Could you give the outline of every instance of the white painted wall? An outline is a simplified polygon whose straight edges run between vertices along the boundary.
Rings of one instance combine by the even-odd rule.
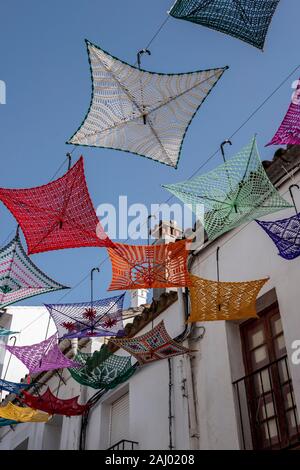
[[[245,374],[243,363],[238,322],[207,322],[200,325],[205,326],[206,332],[203,339],[197,342],[197,351],[194,355],[193,366],[196,379],[196,397],[198,401],[199,433],[199,449],[237,449],[241,448],[235,398],[233,391],[232,382]],[[295,339],[300,339],[299,284],[300,258],[293,261],[286,261],[278,256],[276,248],[268,237],[254,221],[246,226],[237,229],[224,236],[199,254],[192,268],[194,274],[216,281],[216,248],[220,245],[220,280],[243,281],[270,276],[270,281],[261,291],[260,296],[276,287],[289,358],[292,352],[291,345]],[[145,367],[129,380],[130,405],[130,427],[127,439],[139,441],[141,449],[168,449],[168,374],[167,361],[162,361]],[[188,449],[190,444],[188,421],[188,409],[181,392],[182,378],[186,373],[186,366],[180,366],[180,362],[184,363],[187,358],[175,358],[173,362],[174,375],[175,415],[173,432],[176,449]],[[176,336],[184,326],[181,306],[175,304],[162,314],[171,336]],[[111,400],[117,390],[102,398],[102,403],[92,412],[99,417],[92,416],[89,437],[97,427],[99,435],[107,433],[105,421],[101,423],[101,408],[105,408],[107,400]],[[297,405],[300,411],[300,367],[290,364]],[[289,209],[264,218],[270,220],[287,217],[294,213]],[[91,448],[105,448],[105,439],[98,438],[92,442]],[[281,188],[280,193],[287,193],[289,182]],[[295,195],[298,206],[300,208],[300,193]],[[289,195],[284,196],[289,200]]]
[[[7,313],[0,319],[0,325],[13,331],[17,331],[21,333],[16,334],[17,340],[16,345],[19,346],[29,345],[41,342],[45,339],[49,317],[49,315],[45,307],[41,306],[9,306],[7,309]],[[28,372],[26,366],[14,356],[12,356],[6,378],[7,381],[19,382]],[[4,358],[1,377],[3,378],[10,357],[10,353],[6,351]],[[55,333],[56,329],[52,319],[51,321],[48,334],[48,337]],[[13,345],[13,340],[9,340],[8,344]],[[2,396],[6,396],[4,392]]]
[[[292,342],[296,339],[300,339],[300,312],[299,308],[300,298],[299,284],[300,272],[300,257],[292,261],[288,261],[278,256],[276,247],[264,231],[260,228],[255,221],[247,225],[239,228],[225,235],[210,246],[199,255],[193,265],[192,272],[197,275],[212,280],[217,280],[216,261],[216,248],[220,246],[220,281],[242,281],[258,279],[269,276],[270,280],[260,292],[259,297],[275,287],[276,291],[283,325],[285,340],[289,358],[293,352],[291,348]],[[233,448],[239,448],[235,411],[231,382],[245,375],[242,356],[238,322],[207,322],[200,324],[206,327],[206,334],[200,344],[201,354],[199,358],[197,378],[198,382],[200,417],[200,438],[201,448],[214,449]],[[295,366],[289,361],[298,411],[300,410],[300,366]],[[276,220],[294,215],[293,209],[288,209],[264,218],[262,220]],[[289,202],[288,186],[292,183],[288,182],[279,190]],[[295,196],[296,202],[300,209],[300,192],[296,192]],[[300,176],[295,178],[299,185]]]

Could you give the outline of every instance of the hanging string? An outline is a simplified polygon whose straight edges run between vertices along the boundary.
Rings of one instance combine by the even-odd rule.
[[[40,359],[39,364],[39,368],[40,366],[41,368],[43,359],[49,351],[49,349],[51,346],[51,344],[49,344],[47,348],[45,350]],[[48,340],[47,339],[50,326],[51,318],[50,314],[49,313],[49,317],[46,329],[45,339],[44,341]],[[30,376],[29,377],[30,379]]]
[[[283,169],[290,180],[294,183],[295,183],[295,179],[294,174],[292,174],[286,169],[284,165],[281,165],[282,169]]]
[[[7,236],[1,243],[1,246],[5,246],[8,241],[11,237],[15,231],[16,230],[12,230]]]
[[[52,182],[56,177],[59,173],[65,164],[68,160],[66,157],[61,164],[51,178],[49,182]]]
[[[14,246],[12,254],[9,265],[8,272],[7,270],[8,274],[5,277],[6,284],[3,287],[7,286],[9,289],[9,285],[11,278],[12,269],[14,262],[16,253],[18,245],[17,244],[17,239],[19,236],[19,225],[17,225],[17,228],[15,233]]]
[[[169,14],[166,19],[161,24],[156,32],[150,40],[146,46],[145,49],[148,49],[160,33],[168,21],[170,17]]]
[[[48,336],[49,329],[50,327],[51,317],[49,314],[49,317],[46,330],[45,339],[46,340]]]

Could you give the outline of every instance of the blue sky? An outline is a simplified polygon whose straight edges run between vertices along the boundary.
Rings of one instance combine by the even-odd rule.
[[[38,0],[12,0],[1,3],[0,79],[5,81],[7,86],[7,104],[0,107],[0,148],[1,162],[0,187],[30,187],[47,183],[72,148],[64,143],[78,127],[89,107],[91,87],[90,75],[84,39],[88,39],[121,59],[133,64],[136,59],[136,52],[147,44],[165,18],[174,0],[84,0],[53,0],[45,2]],[[95,207],[104,202],[116,205],[119,195],[128,195],[128,204],[139,203],[149,204],[164,202],[170,195],[159,185],[180,181],[190,176],[278,85],[299,62],[297,50],[300,6],[298,0],[282,0],[274,16],[268,36],[264,53],[236,39],[194,24],[170,18],[150,48],[153,55],[144,59],[143,67],[153,71],[170,73],[183,72],[229,65],[230,69],[224,75],[194,119],[186,137],[178,170],[126,153],[102,149],[77,148],[74,153],[74,161],[83,153],[88,186]],[[262,159],[271,159],[276,148],[263,146],[273,135],[285,113],[291,97],[291,83],[300,76],[299,69],[251,121],[235,137],[230,152],[238,151],[256,132]],[[48,274],[65,285],[74,286],[107,256],[105,249],[85,248],[44,253],[32,256],[33,261]],[[106,262],[95,277],[95,298],[105,298],[111,275],[110,263]],[[16,225],[12,215],[0,204],[0,242],[3,242]],[[87,279],[80,287],[69,292],[64,302],[89,300],[89,282]],[[65,292],[57,292],[25,301],[24,305],[58,302]],[[219,154],[201,170],[206,171],[222,162]]]

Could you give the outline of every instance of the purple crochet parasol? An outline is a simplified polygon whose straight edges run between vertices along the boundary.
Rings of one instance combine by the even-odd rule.
[[[300,256],[300,214],[297,208],[295,199],[292,190],[294,188],[300,190],[300,186],[297,184],[292,184],[289,188],[289,190],[296,214],[291,217],[279,220],[271,221],[262,221],[256,220],[256,221],[270,237],[278,249],[281,257],[287,260],[292,260]]]
[[[287,260],[292,260],[300,256],[300,213],[289,218],[273,221],[266,222],[257,220],[257,223],[260,225],[273,241],[278,249],[279,253],[278,254],[283,258]]]
[[[59,348],[58,343],[57,333],[42,342],[37,344],[26,346],[6,346],[6,349],[18,358],[28,369],[31,374],[46,371],[71,367],[80,367],[81,365],[69,359],[63,355]]]
[[[299,98],[300,86],[300,78],[298,81],[297,88],[292,101],[284,118],[279,128],[274,136],[270,142],[265,146],[276,145],[300,145],[300,102]]]
[[[57,304],[45,305],[55,323],[58,332],[59,338],[77,338],[90,337],[113,336],[123,336],[124,332],[124,328],[122,316],[123,303],[125,294],[90,302],[65,304]]]

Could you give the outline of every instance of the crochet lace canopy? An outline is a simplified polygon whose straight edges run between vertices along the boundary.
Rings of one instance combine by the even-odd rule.
[[[108,250],[112,266],[113,275],[109,290],[126,290],[146,288],[146,289],[155,288],[182,287],[188,285],[189,279],[187,268],[187,258],[189,253],[188,248],[189,244],[184,239],[174,243],[154,245],[128,245],[115,243],[114,248],[109,248]]]
[[[10,393],[17,395],[24,390],[29,386],[28,384],[20,383],[16,383],[7,381],[3,379],[0,379],[0,390],[4,390],[9,392]]]
[[[18,358],[28,369],[31,374],[51,370],[60,369],[68,367],[77,367],[80,365],[64,356],[59,348],[57,338],[57,333],[44,341],[30,346],[10,346],[6,345],[6,349]]]
[[[196,23],[235,37],[252,45],[260,49],[263,49],[267,33],[273,16],[280,0],[177,0],[169,13],[173,17]]]
[[[109,349],[107,344],[103,344],[100,350],[96,351],[95,351],[91,354],[84,354],[85,358],[85,364],[87,368],[87,370],[93,370],[100,365],[109,358],[112,354],[112,353]]]
[[[74,380],[83,385],[85,385],[95,389],[112,389],[129,379],[136,372],[136,367],[131,365],[131,357],[121,356],[105,352],[104,355],[102,351],[91,354],[79,352],[75,357],[75,360],[81,364],[81,368],[73,369],[74,368],[69,368],[70,373]]]
[[[292,260],[296,258],[300,255],[300,213],[291,217],[280,220],[266,222],[266,221],[256,221],[264,230],[274,242],[279,251],[279,255],[283,258],[287,260]]]
[[[188,320],[190,323],[195,322],[223,320],[239,320],[257,316],[256,311],[256,299],[259,292],[263,286],[268,280],[268,278],[244,282],[220,282],[204,279],[191,275],[192,286],[190,287],[191,309],[191,314]]]
[[[167,332],[164,325],[164,321],[161,321],[158,325],[148,332],[138,337],[119,339],[110,339],[113,343],[127,351],[138,360],[140,364],[144,364],[171,357],[185,354],[191,351],[172,339]]]
[[[0,265],[1,269],[0,278],[0,307],[2,308],[24,299],[49,292],[67,288],[50,278],[39,269],[30,259],[26,254],[23,248],[18,233],[8,245],[0,249]]]
[[[35,396],[32,395],[27,392],[23,392],[23,401],[30,407],[34,409],[43,411],[52,415],[57,414],[67,416],[78,416],[83,414],[87,411],[88,407],[85,405],[80,405],[78,402],[79,396],[74,397],[69,399],[61,399],[52,394],[51,390],[48,387],[43,395]]]
[[[253,140],[232,158],[208,173],[181,183],[165,185],[163,186],[186,204],[190,204],[193,210],[198,216],[206,231],[209,239],[212,240],[230,230],[254,219],[292,206],[282,198],[270,181],[261,163],[255,137]],[[199,209],[199,205],[204,206],[204,217]]]
[[[46,422],[50,419],[50,415],[39,411],[37,411],[31,408],[24,408],[17,406],[10,402],[4,407],[0,407],[0,417],[3,418],[20,422]]]
[[[43,186],[27,189],[0,189],[0,199],[12,213],[21,227],[26,239],[28,250],[28,254],[68,248],[95,246],[101,247],[106,246],[111,246],[111,242],[101,227],[90,198],[84,174],[83,157],[81,157],[75,165],[62,177]]]
[[[292,101],[284,118],[279,128],[272,139],[266,146],[275,145],[300,145],[300,101],[298,97],[296,101]],[[297,92],[299,93],[300,83],[300,79],[299,79],[297,88]]]
[[[91,336],[113,336],[122,335],[124,330],[122,315],[123,303],[125,294],[96,301],[84,303],[60,304],[56,304],[46,305],[49,312],[55,323],[58,332],[59,338],[79,338]]]
[[[178,74],[166,74],[154,73],[138,69],[112,56],[90,42],[86,41],[90,65],[93,88],[90,108],[82,124],[76,132],[67,143],[74,145],[83,145],[95,147],[102,147],[125,151],[157,161],[173,167],[177,167],[185,134],[194,115],[223,74],[226,68],[218,68],[209,70]]]

